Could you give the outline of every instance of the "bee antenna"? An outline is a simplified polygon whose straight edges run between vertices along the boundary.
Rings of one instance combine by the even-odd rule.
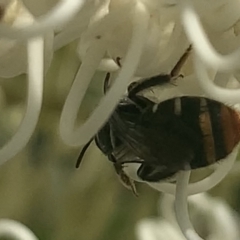
[[[77,160],[75,167],[78,168],[79,168],[79,167],[81,163],[85,153],[88,148],[93,140],[93,138],[89,140],[90,141],[86,143],[82,149]]]
[[[110,73],[111,72],[108,72],[105,77],[103,89],[104,94],[106,94],[107,91],[109,87]]]
[[[192,45],[190,45],[186,50],[185,52],[176,64],[172,70],[170,74],[171,77],[176,77],[178,76],[181,69],[185,63],[188,57],[189,56],[192,49]]]

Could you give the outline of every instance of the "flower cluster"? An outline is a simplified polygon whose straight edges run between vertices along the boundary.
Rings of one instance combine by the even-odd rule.
[[[130,82],[135,78],[149,77],[161,73],[168,73],[189,45],[193,44],[193,55],[184,68],[185,78],[175,91],[170,89],[162,95],[163,100],[173,95],[204,95],[216,100],[233,105],[240,102],[240,90],[227,88],[228,84],[239,81],[239,34],[240,4],[238,0],[223,0],[219,1],[209,0],[200,1],[196,0],[63,0],[43,1],[21,0],[0,0],[0,77],[9,78],[27,72],[28,80],[28,86],[27,107],[25,115],[17,132],[12,138],[0,151],[0,163],[4,163],[23,149],[32,135],[37,124],[42,105],[43,87],[43,79],[51,64],[53,53],[57,50],[77,39],[78,45],[76,51],[81,63],[64,105],[60,120],[60,136],[65,143],[70,146],[79,146],[89,141],[104,124],[115,107]],[[194,231],[188,218],[187,203],[187,196],[208,190],[222,180],[232,167],[237,153],[236,147],[226,161],[217,167],[215,171],[208,177],[198,182],[188,185],[190,171],[179,172],[177,179],[177,184],[167,183],[155,183],[150,185],[158,190],[176,195],[175,208],[178,221],[182,231],[187,239],[199,239]],[[75,128],[76,118],[83,99],[94,74],[98,70],[114,72],[115,80],[111,88],[84,124]],[[134,174],[130,168],[129,173],[135,179]]]

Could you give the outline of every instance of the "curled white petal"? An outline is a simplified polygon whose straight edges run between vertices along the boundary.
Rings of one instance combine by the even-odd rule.
[[[28,64],[26,47],[27,49],[27,41],[18,41],[14,40],[0,39],[0,76],[4,78],[10,78],[27,72]],[[18,3],[17,8],[18,10],[16,14],[17,15],[13,14],[14,16],[12,20],[12,26],[22,28],[25,26],[34,22],[34,18],[21,3]],[[53,37],[53,32],[49,32],[44,35],[44,65],[45,71],[48,69],[52,59],[52,46],[54,35]],[[13,6],[16,2],[18,1],[13,1]],[[11,12],[11,8],[7,10]]]
[[[240,18],[240,14],[239,10],[240,4],[238,0],[220,0],[216,1],[202,0],[204,1],[191,0],[191,2],[194,6],[195,9],[197,13],[204,22],[205,26],[211,30],[217,33],[226,31],[234,25]]]
[[[82,145],[91,139],[108,118],[111,113],[118,102],[119,99],[128,86],[129,82],[137,67],[145,40],[149,19],[149,15],[142,4],[138,3],[136,7],[136,11],[134,17],[134,29],[132,38],[127,55],[123,63],[122,68],[117,78],[112,87],[86,122],[78,129],[74,131],[74,125],[77,115],[78,110],[85,92],[93,74],[93,68],[97,69],[100,59],[100,54],[98,55],[98,59],[91,59],[95,63],[94,67],[88,65],[89,69],[84,70],[84,76],[78,76],[75,81],[71,89],[64,106],[60,121],[60,133],[63,140],[66,144],[74,146]],[[85,67],[85,60],[84,60],[80,69]],[[92,56],[86,56],[86,58],[92,58]],[[101,53],[103,56],[103,51]]]
[[[30,37],[32,37],[43,34],[69,21],[85,4],[86,0],[61,0],[59,4],[52,10],[45,15],[39,18],[35,20],[37,21],[29,25],[22,28],[23,29],[11,27],[1,24],[0,25],[0,35],[10,39],[20,39],[18,40],[26,39]]]
[[[119,26],[123,25],[124,21],[123,15],[130,12],[129,8],[132,9],[133,7],[126,8],[126,6],[122,9],[109,11],[108,7],[104,6],[102,11],[95,17],[91,20],[91,22],[88,27],[87,31],[84,32],[81,36],[78,48],[78,52],[80,59],[84,59],[84,58],[86,54],[87,50],[91,44],[91,42],[97,37],[95,36],[99,36],[107,40],[109,42],[108,43],[106,51],[108,50],[109,46],[111,46],[113,40],[111,36],[109,40],[109,34],[110,36],[113,34],[113,30],[114,30]],[[130,35],[129,33],[125,35],[127,35],[127,39],[130,39]],[[130,41],[122,41],[126,44],[130,43],[128,42]],[[131,24],[129,24],[128,29],[130,25],[131,27]],[[116,57],[120,57],[122,56],[118,56]]]
[[[1,219],[0,222],[0,237],[2,238],[6,237],[10,238],[14,240],[38,240],[38,239],[31,230],[21,223],[13,220],[7,219]]]
[[[199,84],[205,93],[212,98],[213,98],[219,101],[226,103],[236,104],[240,102],[240,89],[226,89],[217,85],[209,78],[208,73],[206,67],[198,57],[194,57],[194,65],[198,79]]]
[[[97,18],[97,21],[99,21],[99,15],[103,14],[104,10],[107,11],[108,1],[109,0],[100,0],[102,1],[90,0],[92,1],[87,1],[82,10],[70,21],[62,27],[62,25],[60,31],[55,37],[54,42],[54,50],[57,50],[66,45],[79,38],[82,39],[82,37],[84,30],[88,29],[89,32],[89,28],[93,21]],[[96,34],[94,37],[98,34],[96,32]]]
[[[0,149],[0,164],[2,164],[14,156],[25,147],[29,140],[32,135],[37,123],[39,116],[42,104],[43,80],[43,38],[33,38],[28,41],[28,63],[29,61],[28,70],[28,95],[26,111],[25,115],[23,119],[19,128],[16,133],[9,142]]]
[[[182,21],[185,28],[186,33],[189,39],[193,44],[198,56],[203,62],[207,64],[211,67],[216,69],[227,70],[233,70],[240,67],[240,63],[239,65],[240,59],[240,49],[235,50],[234,52],[228,55],[224,56],[218,53],[213,47],[210,43],[206,34],[201,24],[196,12],[188,0],[182,0]]]
[[[82,137],[81,135],[77,134],[74,128],[75,123],[77,116],[78,111],[84,96],[92,78],[98,66],[100,61],[103,57],[106,49],[105,44],[97,41],[90,46],[88,53],[84,59],[80,67],[73,84],[64,105],[62,113],[60,120],[60,134],[64,142],[69,145],[78,145],[77,139]],[[94,120],[97,122],[97,119]]]
[[[187,240],[202,240],[204,239],[200,238],[193,228],[193,227],[190,221],[188,211],[187,197],[188,195],[187,190],[187,186],[188,184],[191,171],[181,171],[180,173],[179,171],[177,178],[175,202],[175,206],[176,218],[180,228]]]

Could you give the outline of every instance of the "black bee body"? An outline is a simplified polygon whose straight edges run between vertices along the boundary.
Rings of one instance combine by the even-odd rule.
[[[167,84],[171,84],[171,80],[175,77],[175,67],[171,74],[165,75],[160,75],[140,82],[134,83],[129,86],[127,96],[121,100],[106,124],[103,127],[95,136],[95,142],[99,149],[113,162],[115,169],[124,185],[136,192],[133,181],[124,173],[124,164],[139,163],[140,165],[137,171],[138,177],[144,181],[157,182],[172,176],[181,170],[194,169],[205,167],[216,162],[224,158],[230,153],[240,140],[240,118],[238,113],[231,108],[219,102],[209,99],[201,97],[179,97],[164,101],[158,104],[144,96],[143,91],[147,91],[157,86],[161,86]],[[80,155],[77,165],[79,164],[86,149],[84,149]],[[184,60],[180,59],[176,66]],[[105,83],[105,91],[107,84]]]
[[[138,102],[142,102],[142,106],[128,101],[129,99],[121,101],[105,126],[100,130],[95,139],[97,145],[100,149],[111,161],[115,161],[122,165],[126,163],[141,163],[141,167],[138,170],[138,175],[142,180],[149,181],[158,181],[172,176],[180,170],[184,170],[188,165],[192,170],[210,165],[221,159],[225,158],[232,150],[239,140],[240,127],[238,126],[239,116],[234,110],[216,101],[201,97],[184,97],[171,99],[163,102],[157,105],[146,98],[146,102],[142,96]],[[123,148],[125,152],[118,151]],[[176,110],[180,104],[180,109]],[[228,131],[223,129],[227,127]],[[230,145],[229,141],[233,142]]]

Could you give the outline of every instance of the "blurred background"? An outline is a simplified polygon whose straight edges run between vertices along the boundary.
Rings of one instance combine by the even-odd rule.
[[[131,192],[124,188],[118,180],[112,165],[93,143],[86,153],[80,169],[75,169],[75,164],[81,149],[68,147],[60,139],[58,130],[61,111],[65,100],[80,63],[76,53],[77,43],[73,43],[59,50],[55,53],[52,65],[46,76],[44,84],[44,97],[43,108],[37,128],[26,148],[20,153],[0,168],[0,218],[9,218],[21,221],[31,229],[40,240],[73,240],[77,239],[92,240],[123,240],[137,239],[135,235],[135,225],[141,219],[147,217],[154,217],[158,215],[157,205],[159,198],[159,193],[146,185],[142,184],[137,185],[139,197],[135,197]],[[1,86],[0,91],[0,109],[1,113],[0,124],[0,144],[4,145],[14,134],[22,119],[25,109],[27,83],[25,74],[12,79],[0,79]],[[220,184],[211,191],[211,195],[223,197],[238,213],[240,210],[239,173],[236,171],[231,174]],[[97,104],[102,95],[102,84],[105,77],[103,73],[97,73],[93,80],[80,111],[78,124],[85,120]]]

